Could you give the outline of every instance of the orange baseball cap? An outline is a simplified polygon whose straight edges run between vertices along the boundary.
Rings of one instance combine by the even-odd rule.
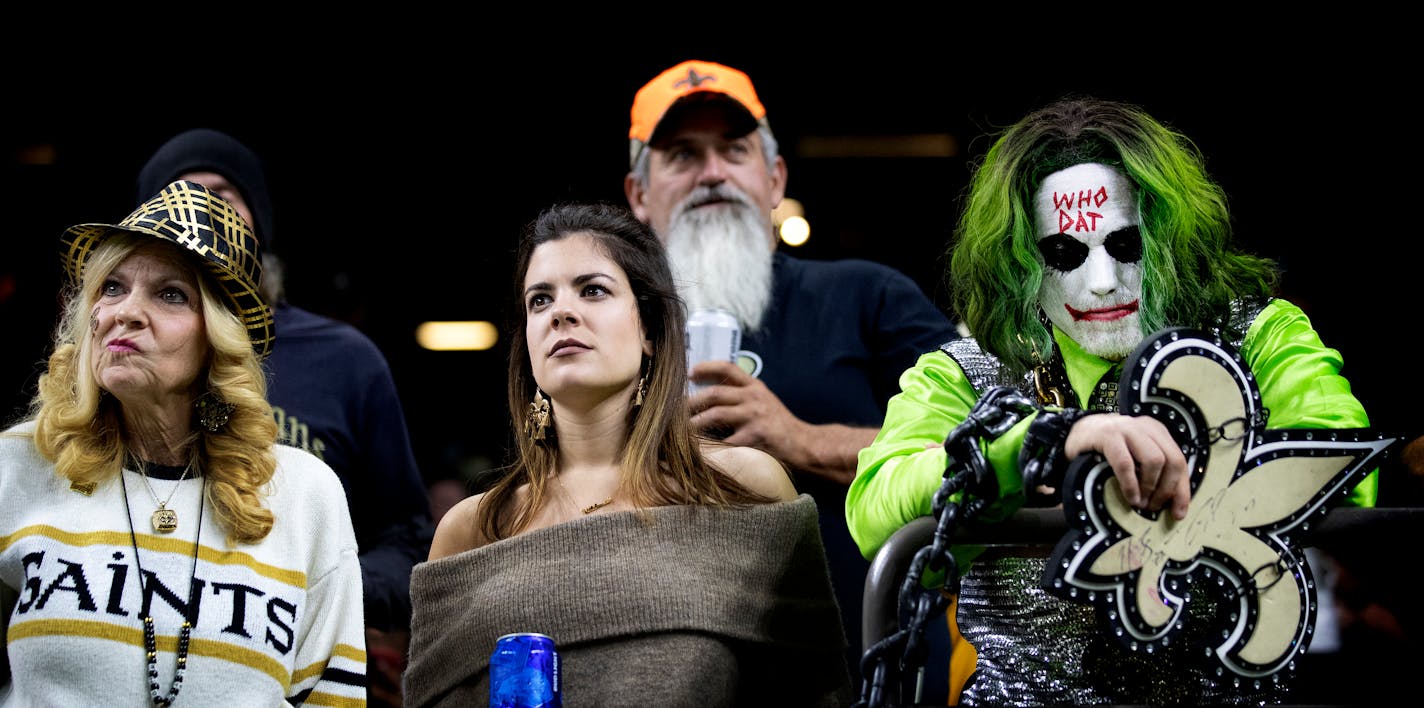
[[[631,111],[630,140],[630,165],[635,163],[642,150],[649,144],[660,122],[674,105],[692,94],[722,94],[744,109],[757,123],[766,124],[766,110],[759,100],[749,77],[744,72],[713,62],[689,60],[667,69],[643,86],[636,94]]]

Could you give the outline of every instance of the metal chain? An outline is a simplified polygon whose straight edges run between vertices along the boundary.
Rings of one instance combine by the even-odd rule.
[[[913,696],[913,705],[920,701],[922,676],[928,649],[923,642],[929,622],[944,615],[959,586],[959,566],[951,551],[953,534],[959,523],[973,520],[999,495],[997,481],[983,451],[984,438],[997,439],[1027,415],[1039,409],[1035,403],[1014,388],[996,387],[983,394],[966,419],[948,435],[944,443],[948,460],[942,485],[933,498],[933,513],[937,521],[931,544],[916,552],[900,588],[898,598],[898,631],[869,647],[861,659],[862,689],[855,708],[893,708],[901,706],[904,695]],[[965,491],[962,502],[950,502],[952,495]],[[934,582],[932,574],[943,572],[943,582]]]

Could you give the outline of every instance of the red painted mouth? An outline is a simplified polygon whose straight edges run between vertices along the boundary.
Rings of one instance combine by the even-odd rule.
[[[1106,308],[1100,308],[1088,310],[1078,310],[1066,304],[1065,308],[1075,321],[1111,321],[1123,318],[1137,312],[1139,308],[1139,302],[1135,300],[1130,303]]]

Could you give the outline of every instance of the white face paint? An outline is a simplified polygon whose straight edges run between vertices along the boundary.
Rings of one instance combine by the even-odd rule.
[[[1035,198],[1038,244],[1046,267],[1039,294],[1041,306],[1051,321],[1091,354],[1115,361],[1125,358],[1143,338],[1138,311],[1142,286],[1140,221],[1132,184],[1120,170],[1098,163],[1084,163],[1056,172],[1046,177]]]

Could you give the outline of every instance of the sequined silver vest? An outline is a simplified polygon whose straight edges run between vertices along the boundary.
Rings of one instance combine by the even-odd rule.
[[[956,619],[961,634],[979,652],[976,667],[961,693],[962,705],[1008,705],[1169,704],[1192,705],[1281,703],[1289,690],[1289,676],[1281,675],[1262,681],[1242,679],[1216,666],[1210,652],[1221,639],[1207,635],[1220,605],[1205,587],[1189,588],[1183,635],[1167,649],[1150,656],[1126,649],[1099,623],[1094,606],[1062,600],[1039,587],[1050,547],[991,547],[973,563],[961,580]],[[983,351],[973,338],[961,338],[942,345],[941,350],[956,361],[979,394],[993,386],[1012,386],[1031,398],[1036,396],[1032,373],[1009,373],[997,358]],[[1230,332],[1243,333],[1266,304],[1262,302],[1233,306]],[[1116,390],[1103,385],[1115,375],[1111,372],[1089,397],[1091,408],[1106,409]],[[1240,348],[1240,333],[1229,343]]]

